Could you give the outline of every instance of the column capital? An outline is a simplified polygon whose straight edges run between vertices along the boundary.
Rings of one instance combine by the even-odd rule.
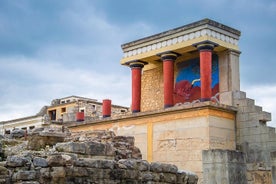
[[[162,57],[160,58],[164,61],[165,60],[170,60],[175,61],[178,56],[180,56],[180,54],[172,51],[164,51],[166,52],[158,53],[157,56]]]
[[[133,61],[129,61],[125,63],[131,68],[142,68],[145,66],[143,65],[149,64],[147,62],[139,60],[131,60]]]
[[[220,46],[218,44],[210,41],[202,41],[204,42],[200,42],[192,45],[195,47],[200,51],[211,51],[215,48],[214,47]]]

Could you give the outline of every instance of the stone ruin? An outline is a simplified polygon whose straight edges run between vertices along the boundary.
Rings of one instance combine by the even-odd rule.
[[[11,183],[22,184],[44,184],[49,183],[72,184],[76,183],[95,184],[136,184],[140,183],[151,184],[196,184],[199,178],[194,174],[190,172],[179,170],[176,165],[153,162],[151,163],[142,159],[141,151],[134,145],[134,137],[126,136],[116,136],[112,131],[91,131],[74,133],[70,133],[69,130],[63,127],[44,127],[35,129],[27,135],[23,135],[21,138],[13,139],[2,138],[0,146],[1,160],[0,165],[0,183],[11,184]]]

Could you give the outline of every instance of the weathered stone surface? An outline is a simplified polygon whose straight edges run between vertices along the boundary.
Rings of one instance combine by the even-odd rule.
[[[7,158],[6,165],[8,167],[22,167],[26,165],[29,161],[29,160],[23,157],[17,156],[10,156]]]
[[[64,178],[66,175],[65,168],[63,167],[52,167],[50,171],[50,174],[52,178]]]
[[[247,182],[246,173],[245,154],[241,152],[232,150],[204,150],[203,153],[203,165],[204,173],[203,178],[204,176],[204,181],[208,183],[234,183],[238,181],[242,184]],[[216,177],[216,176],[220,176],[221,177]]]
[[[24,180],[22,181],[35,180],[37,177],[37,173],[34,171],[18,171],[16,174],[15,178],[17,179],[15,180]]]
[[[171,173],[177,173],[177,166],[171,164],[167,164],[155,162],[156,163],[151,163],[150,166],[150,170],[154,172],[158,172]]]
[[[49,135],[47,136],[35,135],[31,135],[33,136],[28,136],[28,149],[33,150],[38,150],[45,149],[46,146],[52,146],[59,142],[63,142],[65,137],[65,134],[64,137],[58,136],[53,136]]]
[[[35,157],[33,160],[33,163],[35,167],[47,167],[48,165],[47,160],[44,158],[39,157]]]
[[[62,152],[67,152],[71,153],[84,154],[86,153],[86,147],[85,143],[75,142],[68,142],[64,143],[57,143],[56,146],[56,150]]]
[[[16,129],[12,130],[9,136],[10,139],[19,138],[21,138],[25,136],[26,135],[26,131],[21,129]]]
[[[86,149],[86,154],[91,155],[98,155],[103,156],[107,154],[105,154],[106,152],[106,148],[105,144],[96,142],[90,142],[86,144],[85,143]]]
[[[152,163],[150,164],[144,160],[133,158],[133,152],[140,153],[140,150],[134,146],[134,141],[133,137],[116,136],[111,133],[106,134],[102,132],[99,133],[107,137],[103,142],[95,140],[100,138],[93,133],[94,140],[90,139],[84,142],[80,142],[76,139],[66,142],[58,143],[51,148],[46,148],[40,151],[32,151],[26,150],[17,155],[8,156],[6,161],[0,164],[0,183],[10,184],[13,183],[27,184],[50,183],[50,184],[61,183],[71,184],[76,183],[98,183],[119,184],[130,183],[134,184],[147,183],[157,184],[182,183],[195,183],[198,181],[191,182],[196,176],[185,173],[179,172],[177,167],[170,164]],[[105,156],[105,158],[111,158],[113,160],[103,159],[99,159],[100,156]],[[126,159],[116,160],[121,157],[126,157],[132,159]],[[114,155],[112,157],[107,156]]]
[[[65,137],[69,135],[70,135],[70,133],[68,129],[63,126],[61,127],[43,127],[37,128],[31,131],[28,136],[28,149],[33,150],[38,150],[43,149],[47,146],[52,146],[59,142],[64,142]]]
[[[57,155],[51,155],[47,158],[47,162],[49,166],[61,166],[72,165],[73,163],[73,158],[71,156],[67,155],[59,154],[55,154]]]

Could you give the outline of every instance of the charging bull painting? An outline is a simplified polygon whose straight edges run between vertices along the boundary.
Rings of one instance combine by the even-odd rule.
[[[195,100],[199,100],[201,95],[200,96],[201,91],[200,86],[200,71],[199,58],[195,58],[187,61],[181,62],[177,64],[177,75],[175,83],[174,94],[174,103],[179,103],[192,102]],[[213,54],[212,59],[212,96],[215,96],[219,91],[219,79],[218,60],[218,56]]]

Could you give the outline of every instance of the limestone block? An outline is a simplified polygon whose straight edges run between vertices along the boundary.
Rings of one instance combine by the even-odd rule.
[[[19,156],[8,156],[6,162],[6,166],[9,167],[22,167],[28,165],[29,165],[30,161],[26,158]]]
[[[259,127],[260,126],[260,122],[256,120],[252,121],[243,121],[245,122],[241,121],[237,122],[237,128],[239,129],[253,127]]]
[[[269,121],[273,120],[272,119],[271,117],[272,117],[271,113],[263,111],[262,112],[261,111],[259,115],[258,113],[258,120],[266,122]]]
[[[246,98],[246,92],[240,91],[233,91],[233,95],[234,99],[242,99]]]
[[[37,177],[37,173],[34,171],[18,171],[15,176],[16,180],[18,181],[22,180],[24,181],[31,180],[35,180]]]
[[[46,168],[42,168],[38,171],[40,171],[40,176],[42,179],[46,178],[47,179],[51,178],[50,172],[50,168],[48,167]]]
[[[67,175],[66,174],[64,167],[52,167],[51,171],[50,172],[51,177],[54,178],[63,178]]]
[[[219,98],[220,98],[219,100],[221,104],[229,105],[232,106],[233,104],[233,96],[232,91],[223,91],[222,93],[221,91]]]
[[[249,121],[249,113],[237,113],[237,116],[236,117],[238,122],[242,122],[240,121],[244,122]]]
[[[89,176],[89,174],[86,167],[77,167],[73,166],[75,167],[66,167],[66,169],[65,167],[66,177],[85,177]]]
[[[157,162],[154,162],[150,164],[150,171],[154,172],[158,172],[159,174],[159,172],[166,173],[172,173],[176,174],[178,170],[177,166],[170,164],[161,163]]]
[[[46,160],[47,160],[48,165],[53,167],[54,166],[59,166],[72,165],[73,163],[73,159],[72,157],[68,155],[59,154],[56,154],[48,156]]]
[[[260,106],[255,105],[255,111],[260,112],[262,111],[262,107]]]
[[[235,128],[235,124],[234,120],[218,117],[212,116],[211,116],[209,118],[209,126],[211,127],[215,127],[225,129],[234,130]]]
[[[238,105],[237,106],[241,107],[254,106],[255,104],[255,100],[248,98],[244,98],[246,99],[240,99],[234,102]]]
[[[39,157],[35,157],[34,159],[33,157],[33,163],[35,167],[47,167],[48,165],[47,160],[44,158]]]
[[[65,152],[81,154],[85,154],[86,152],[86,147],[85,143],[73,142],[67,142],[65,143],[57,143],[56,146],[55,145],[57,151],[61,152]]]

